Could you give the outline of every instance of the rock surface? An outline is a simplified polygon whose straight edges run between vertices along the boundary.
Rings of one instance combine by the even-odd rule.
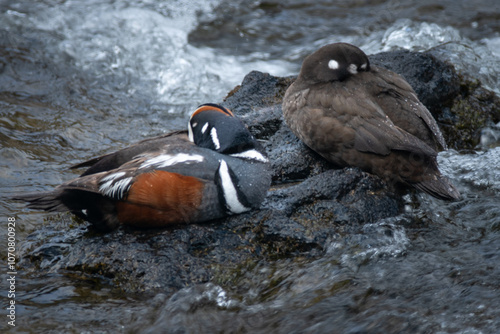
[[[48,233],[25,261],[29,261],[33,270],[65,271],[112,282],[113,286],[123,291],[172,293],[180,289],[197,283],[210,282],[239,286],[240,271],[258,264],[291,257],[317,257],[325,252],[327,241],[340,239],[362,230],[364,225],[393,217],[400,213],[402,204],[400,197],[393,194],[380,179],[354,168],[336,169],[300,142],[284,124],[281,109],[282,97],[294,78],[279,78],[259,72],[251,72],[226,98],[223,104],[241,117],[255,136],[263,141],[272,164],[273,184],[261,209],[209,223],[178,226],[161,230],[139,231],[122,228],[107,234],[99,234],[74,227],[69,215],[61,215],[62,232]],[[406,52],[393,52],[371,56],[373,64],[387,67],[405,76],[415,89],[421,99],[441,122],[452,122],[461,117],[456,115],[461,106],[480,104],[484,121],[498,121],[497,98],[478,87],[465,89],[460,77],[450,65],[441,62],[431,55]],[[473,145],[469,142],[453,139],[450,146],[463,148]],[[462,131],[449,125],[448,140]]]

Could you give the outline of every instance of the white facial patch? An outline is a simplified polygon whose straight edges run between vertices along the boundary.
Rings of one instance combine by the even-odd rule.
[[[263,154],[254,149],[250,150],[249,150],[242,152],[233,154],[229,154],[233,157],[245,159],[254,160],[261,162],[266,163],[269,161]]]
[[[125,174],[126,173],[122,172],[111,174],[102,179],[101,182],[106,181],[100,185],[99,190],[103,195],[113,198],[118,199],[122,199],[127,191],[129,190],[133,177],[128,177],[117,181],[117,179]]]
[[[211,137],[214,145],[216,150],[220,148],[220,143],[217,134],[216,128],[212,128],[210,132]]]
[[[367,66],[367,63],[365,63],[360,66],[360,67],[362,70],[366,70]]]
[[[359,73],[357,71],[357,66],[354,64],[350,64],[347,69],[351,74],[355,74]]]
[[[328,62],[328,67],[333,70],[337,70],[339,68],[339,64],[335,59],[334,61],[333,59]]]
[[[208,127],[209,123],[205,123],[203,127],[202,128],[201,132],[203,135],[206,131]]]
[[[193,142],[194,144],[194,136],[192,128],[197,126],[197,123],[194,123],[192,126],[190,121],[188,124],[188,140],[189,138],[190,142]]]
[[[193,155],[182,153],[174,155],[163,154],[145,161],[141,164],[140,169],[150,167],[161,168],[171,166],[182,163],[188,164],[195,163],[204,162],[204,157],[200,155]]]
[[[224,160],[220,160],[220,166],[219,173],[222,186],[223,194],[224,198],[229,209],[233,213],[238,214],[249,210],[251,209],[246,207],[241,203],[239,202],[236,189],[231,178],[227,164]]]

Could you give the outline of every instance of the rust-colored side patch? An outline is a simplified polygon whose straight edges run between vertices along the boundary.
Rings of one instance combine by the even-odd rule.
[[[155,171],[150,173],[146,173],[139,176],[131,186],[126,200],[117,202],[116,206],[119,221],[123,224],[146,228],[151,227],[159,227],[175,223],[190,222],[193,218],[195,212],[201,203],[204,183],[195,177],[184,176],[180,174],[163,171]]]

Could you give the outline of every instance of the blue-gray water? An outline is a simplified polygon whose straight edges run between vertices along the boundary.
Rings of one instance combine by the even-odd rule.
[[[185,127],[187,116],[199,103],[218,102],[253,69],[278,75],[297,74],[303,56],[330,42],[343,41],[356,44],[368,53],[405,48],[420,52],[438,46],[445,57],[496,92],[500,92],[500,6],[497,0],[469,1],[352,1],[244,1],[188,0],[166,1],[0,1],[0,193],[6,196],[22,191],[47,190],[76,175],[67,166],[125,146],[143,138]],[[334,241],[320,259],[291,259],[271,267],[263,265],[246,274],[247,293],[211,284],[189,287],[172,296],[158,295],[153,301],[118,293],[109,284],[61,274],[55,267],[48,275],[23,275],[23,268],[18,268],[16,328],[8,327],[4,311],[0,319],[0,329],[15,332],[152,332],[166,331],[175,332],[327,332],[352,333],[383,321],[408,321],[406,330],[433,333],[495,333],[500,326],[500,153],[498,128],[493,125],[484,131],[492,138],[487,147],[478,147],[477,153],[444,152],[438,159],[443,170],[465,194],[459,203],[444,203],[421,195],[418,207],[408,206],[408,213],[422,217],[422,225],[417,228],[388,220],[364,226],[363,233]],[[17,258],[27,254],[39,238],[50,238],[50,230],[57,230],[58,216],[25,210],[22,204],[0,198],[1,240],[7,240],[7,217],[16,217]],[[331,298],[341,284],[358,284],[360,295]],[[6,305],[5,270],[2,269],[2,309]],[[366,235],[376,236],[376,244],[363,242]],[[6,247],[2,246],[2,268],[7,264]],[[395,297],[380,293],[393,289]],[[75,226],[75,237],[81,235]]]

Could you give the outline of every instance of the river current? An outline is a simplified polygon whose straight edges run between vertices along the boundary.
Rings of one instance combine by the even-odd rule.
[[[423,51],[435,48],[462,72],[480,80],[488,88],[500,94],[500,3],[495,0],[463,1],[341,1],[245,1],[205,0],[145,1],[77,0],[12,1],[0,0],[0,194],[1,240],[7,240],[6,218],[15,216],[18,260],[29,253],[37,239],[50,238],[58,223],[52,215],[25,210],[22,204],[9,200],[7,196],[24,191],[47,190],[77,175],[66,167],[84,160],[125,146],[144,138],[184,128],[189,113],[200,103],[218,102],[253,69],[279,76],[298,74],[303,57],[325,44],[340,41],[356,44],[369,54],[400,49]],[[363,233],[344,240],[333,240],[323,257],[313,260],[295,260],[294,265],[256,268],[253,288],[243,294],[211,283],[183,288],[172,296],[160,294],[151,300],[120,294],[104,283],[74,280],[53,270],[49,274],[24,276],[22,268],[18,268],[16,327],[9,326],[2,311],[0,330],[23,333],[58,332],[93,333],[163,332],[188,333],[204,332],[359,333],[366,329],[378,334],[376,323],[407,321],[406,332],[447,333],[496,333],[500,325],[500,123],[483,129],[484,144],[469,152],[446,151],[439,156],[440,169],[458,186],[465,198],[458,203],[444,203],[419,194],[418,205],[408,204],[407,213],[421,217],[423,228],[406,228],[403,218],[386,219],[363,227]],[[360,287],[356,297],[332,292],[347,281]],[[261,297],[269,279],[280,282],[266,298]],[[0,297],[5,311],[8,286],[1,283]],[[378,235],[375,245],[361,242],[365,234]],[[392,290],[401,297],[387,299],[376,291]],[[361,309],[351,303],[359,298],[368,300]],[[2,261],[7,264],[7,254],[2,247]],[[76,226],[72,237],[78,238],[81,232]],[[8,278],[2,268],[2,283]]]

